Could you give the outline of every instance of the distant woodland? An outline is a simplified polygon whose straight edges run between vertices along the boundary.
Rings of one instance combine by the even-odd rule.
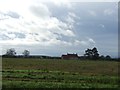
[[[109,55],[104,56],[106,55],[100,55],[96,47],[95,47],[91,49],[89,49],[89,48],[85,50],[84,54],[82,56],[78,56],[78,54],[73,54],[75,53],[71,54],[67,53],[67,55],[60,54],[62,55],[58,57],[51,56],[41,55],[31,55],[29,50],[24,50],[21,55],[17,55],[17,53],[15,49],[13,48],[7,49],[6,53],[2,55],[3,59],[4,57],[7,58],[33,58],[48,59],[68,59],[66,60],[70,59],[74,59],[72,60],[76,59],[81,60],[87,60],[85,59],[89,60],[87,59],[92,60],[115,60],[119,61],[120,59],[118,58],[113,58]]]

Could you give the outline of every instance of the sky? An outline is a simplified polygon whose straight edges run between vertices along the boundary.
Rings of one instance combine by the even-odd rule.
[[[118,4],[117,0],[106,0],[106,3],[102,0],[93,0],[88,2],[88,0],[83,1],[81,0],[72,1],[62,0],[48,0],[44,1],[38,0],[0,0],[0,46],[2,49],[2,54],[5,54],[7,49],[11,48],[15,48],[17,54],[21,54],[25,49],[29,50],[31,55],[43,55],[56,56],[60,56],[63,54],[72,53],[76,53],[81,56],[84,54],[86,49],[89,48],[97,47],[98,51],[100,55],[109,55],[113,57],[118,57]]]

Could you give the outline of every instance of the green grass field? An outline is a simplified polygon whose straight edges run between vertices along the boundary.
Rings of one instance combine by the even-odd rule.
[[[2,83],[3,88],[118,88],[118,65],[120,62],[112,61],[100,61],[80,60],[60,60],[42,59],[23,58],[3,58],[2,61],[2,71],[3,85]]]

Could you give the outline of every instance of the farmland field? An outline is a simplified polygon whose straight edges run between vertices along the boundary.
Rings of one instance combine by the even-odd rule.
[[[120,62],[114,61],[103,61],[77,60],[70,60],[52,59],[54,60],[48,59],[43,59],[25,58],[3,58],[2,61],[2,76],[3,80],[2,85],[3,88],[118,88],[118,65]]]

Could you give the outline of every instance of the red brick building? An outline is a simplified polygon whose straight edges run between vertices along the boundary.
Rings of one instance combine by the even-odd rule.
[[[76,54],[68,54],[66,55],[62,55],[61,58],[64,59],[79,59],[79,56]]]

